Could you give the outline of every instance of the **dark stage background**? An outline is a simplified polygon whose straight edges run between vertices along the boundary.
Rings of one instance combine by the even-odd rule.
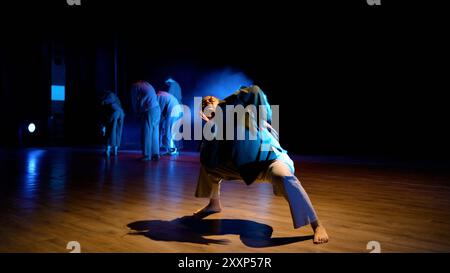
[[[214,6],[205,2],[183,4],[172,2],[162,5],[142,5],[127,3],[94,4],[86,1],[79,7],[69,7],[63,2],[50,7],[40,6],[39,13],[32,4],[2,9],[2,33],[0,52],[1,145],[8,146],[20,145],[20,133],[23,145],[97,145],[101,143],[98,125],[97,94],[106,89],[116,89],[127,113],[124,141],[124,146],[135,147],[138,141],[138,136],[129,107],[129,86],[136,79],[146,79],[158,90],[164,90],[164,80],[171,75],[181,84],[185,101],[196,92],[201,79],[210,72],[230,69],[244,74],[265,91],[271,104],[280,104],[281,136],[282,145],[291,152],[302,154],[349,154],[428,158],[446,158],[449,152],[448,109],[444,93],[448,92],[448,43],[443,31],[443,16],[425,17],[427,10],[404,10],[371,9],[364,3],[354,11],[347,9],[347,4],[324,6],[264,3],[244,5],[232,2],[217,2]],[[52,59],[62,57],[66,71],[66,93],[63,137],[53,140],[47,127],[51,113],[50,92]],[[40,130],[30,141],[19,130],[33,120]],[[187,143],[188,148],[196,147]]]

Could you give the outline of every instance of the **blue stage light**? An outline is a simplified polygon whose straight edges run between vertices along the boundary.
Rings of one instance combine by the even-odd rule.
[[[234,69],[230,68],[225,68],[220,70],[212,71],[203,75],[197,83],[193,96],[202,97],[209,95],[215,96],[220,99],[223,99],[231,95],[236,91],[242,86],[248,86],[254,83],[253,81],[247,77],[244,73]]]
[[[63,85],[52,85],[51,88],[51,100],[54,101],[64,101],[65,99],[65,86]]]
[[[30,123],[28,126],[28,130],[30,133],[34,133],[36,129],[36,127],[34,123]]]

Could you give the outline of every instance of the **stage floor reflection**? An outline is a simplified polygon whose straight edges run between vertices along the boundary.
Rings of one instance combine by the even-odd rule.
[[[381,160],[375,165],[358,159],[321,157],[296,157],[297,175],[308,193],[331,238],[327,245],[313,245],[311,227],[293,229],[287,202],[282,198],[273,196],[270,183],[262,183],[249,186],[237,181],[225,181],[222,187],[222,201],[224,209],[221,213],[193,219],[192,213],[206,204],[207,200],[193,198],[200,163],[197,153],[185,152],[178,156],[164,157],[158,162],[140,162],[138,151],[124,151],[116,158],[105,158],[98,149],[47,148],[43,149],[2,150],[0,158],[0,252],[70,252],[66,247],[69,242],[76,241],[81,245],[81,252],[369,252],[367,246],[370,241],[380,242],[381,252],[450,252],[450,176],[447,172],[404,166],[387,167]]]

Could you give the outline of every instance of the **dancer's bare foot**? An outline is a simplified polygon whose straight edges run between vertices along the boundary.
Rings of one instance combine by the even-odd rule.
[[[322,224],[318,221],[314,221],[316,222],[312,222],[311,225],[314,231],[314,238],[313,242],[316,244],[328,243],[329,237],[325,229]]]
[[[217,213],[221,211],[222,209],[220,201],[220,199],[210,199],[210,201],[208,205],[201,209],[195,212],[194,215],[201,215]]]

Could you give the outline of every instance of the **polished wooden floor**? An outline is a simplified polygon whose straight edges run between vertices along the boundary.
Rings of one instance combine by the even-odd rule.
[[[49,149],[3,150],[0,157],[0,252],[70,252],[65,247],[70,240],[80,242],[82,252],[370,252],[366,248],[369,241],[379,241],[382,252],[450,252],[450,176],[444,172],[408,167],[386,167],[382,164],[372,165],[343,158],[299,157],[296,161],[297,173],[331,237],[330,243],[323,245],[313,245],[311,227],[293,230],[288,206],[285,199],[273,196],[270,184],[264,183],[247,186],[239,182],[227,181],[222,188],[223,212],[200,219],[191,218],[192,212],[205,204],[206,200],[193,198],[199,164],[197,153],[187,153],[173,157],[165,157],[160,162],[138,162],[139,153],[131,151],[124,152],[117,158],[105,159],[98,150],[50,148]]]

